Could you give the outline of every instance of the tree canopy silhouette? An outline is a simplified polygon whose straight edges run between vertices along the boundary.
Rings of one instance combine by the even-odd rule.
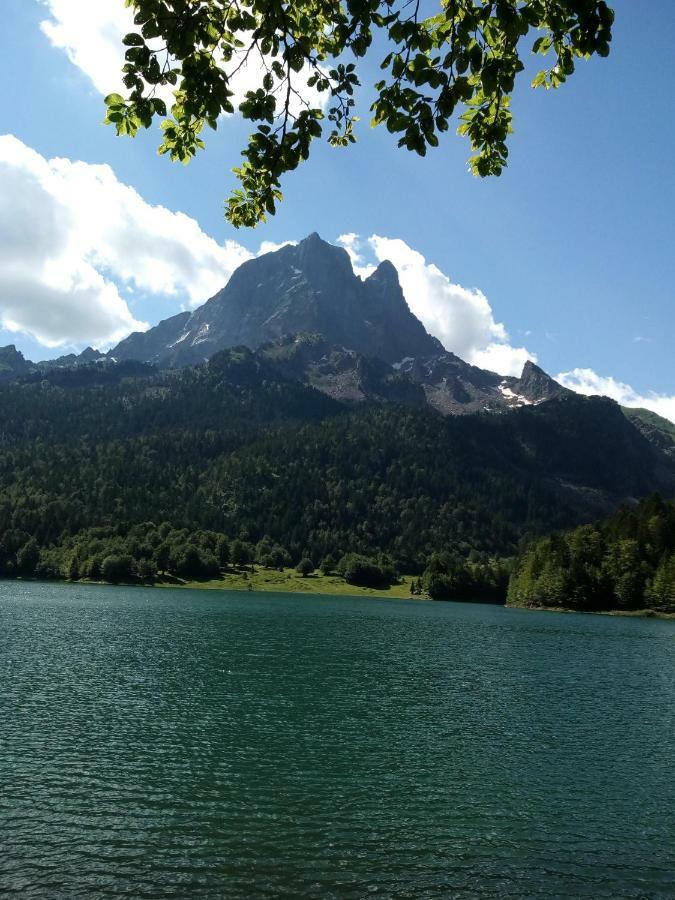
[[[454,115],[471,145],[470,169],[478,176],[500,175],[508,158],[507,138],[513,127],[510,100],[518,76],[523,70],[523,46],[550,58],[550,65],[534,76],[533,87],[556,88],[574,72],[576,59],[608,55],[614,12],[601,0],[346,0],[124,0],[134,11],[137,31],[126,35],[125,97],[115,92],[106,97],[107,122],[115,126],[118,134],[134,136],[141,127],[149,127],[155,117],[162,119],[163,139],[158,152],[187,163],[203,145],[203,127],[217,128],[219,116],[235,112],[235,88],[243,70],[250,85],[237,109],[254,127],[235,172],[241,184],[226,201],[226,217],[235,226],[254,226],[274,211],[282,196],[280,178],[309,157],[311,142],[324,136],[333,147],[345,147],[355,141],[355,91],[360,85],[356,62],[375,55],[382,72],[371,107],[372,125],[384,124],[398,139],[398,145],[425,156],[428,147],[436,147]]]

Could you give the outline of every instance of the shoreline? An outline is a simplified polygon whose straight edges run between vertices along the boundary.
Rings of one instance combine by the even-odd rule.
[[[652,618],[670,620],[675,620],[675,612],[666,612],[650,609],[628,610],[582,610],[564,607],[526,606],[516,606],[505,604],[506,609],[520,610],[538,612],[567,613],[573,613],[585,615],[596,615],[627,618]]]
[[[303,577],[293,569],[277,570],[257,569],[253,571],[247,569],[228,573],[217,579],[189,581],[173,576],[158,580],[151,584],[138,581],[113,583],[99,580],[80,579],[76,581],[65,579],[25,578],[1,578],[0,582],[23,584],[95,585],[109,587],[160,588],[214,591],[287,593],[300,595],[359,596],[389,599],[430,600],[427,595],[411,594],[411,583],[417,576],[401,576],[400,583],[382,588],[352,585],[335,575],[324,575],[317,573]]]
[[[445,603],[462,602],[483,605],[483,601],[465,600],[434,600],[426,594],[412,594],[410,588],[417,576],[401,575],[401,582],[385,588],[366,587],[350,584],[335,575],[325,575],[317,573],[303,577],[293,569],[277,570],[254,569],[230,572],[217,579],[198,581],[185,581],[175,577],[150,584],[124,582],[114,583],[90,580],[2,578],[0,582],[35,583],[74,585],[78,584],[119,587],[142,587],[214,591],[287,593],[300,596],[305,595],[363,597]],[[522,606],[493,603],[507,610],[521,610],[529,612],[570,613],[628,618],[651,618],[665,620],[675,620],[675,612],[667,612],[650,609],[632,610],[581,610],[568,607]]]

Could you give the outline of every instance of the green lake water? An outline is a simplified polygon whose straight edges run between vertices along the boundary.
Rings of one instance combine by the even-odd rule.
[[[366,599],[1,582],[0,587],[0,895],[27,898],[274,898],[675,898],[675,622],[516,611],[478,605]]]

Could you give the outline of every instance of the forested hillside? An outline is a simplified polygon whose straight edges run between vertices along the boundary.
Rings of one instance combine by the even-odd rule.
[[[614,402],[573,395],[502,414],[444,418],[432,410],[365,404],[355,411],[296,381],[285,379],[249,351],[236,349],[219,353],[205,366],[161,373],[136,363],[56,371],[0,387],[0,568],[4,575],[68,575],[113,553],[130,556],[146,570],[177,567],[194,546],[204,565],[192,555],[193,569],[206,571],[238,545],[243,559],[255,556],[261,541],[293,564],[308,556],[316,566],[328,555],[337,559],[349,552],[385,559],[402,571],[421,574],[433,553],[474,560],[513,555],[522,539],[592,519],[653,490],[673,492],[671,463],[628,422]],[[158,547],[168,541],[173,548],[167,561],[157,558]],[[144,528],[152,541],[139,540]]]
[[[598,524],[582,526],[566,533],[550,536],[535,543],[519,557],[509,588],[508,603],[515,606],[566,608],[588,611],[652,609],[675,613],[675,506],[654,495],[633,508],[624,507],[607,520]]]
[[[623,412],[628,418],[651,442],[666,454],[675,460],[675,423],[668,420],[649,410],[642,408],[628,408],[624,407]]]

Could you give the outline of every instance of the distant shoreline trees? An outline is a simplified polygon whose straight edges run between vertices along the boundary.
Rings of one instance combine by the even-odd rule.
[[[632,507],[623,507],[606,521],[541,538],[527,546],[515,560],[501,559],[474,552],[464,556],[452,550],[433,553],[412,582],[411,594],[438,600],[506,603],[511,606],[568,609],[590,612],[617,610],[675,612],[675,505],[655,495]],[[219,578],[225,573],[247,573],[255,563],[264,568],[286,570],[294,563],[290,552],[265,536],[255,545],[240,537],[233,540],[219,532],[172,527],[170,523],[90,527],[41,548],[35,538],[17,530],[5,532],[0,543],[0,577],[14,577],[152,584],[172,580],[198,581]],[[401,581],[395,564],[387,554],[372,556],[349,552],[336,561],[329,555],[318,561],[305,553],[296,558],[296,572],[305,578],[320,568],[323,575],[336,575],[352,585],[383,589]]]
[[[536,541],[518,559],[508,592],[508,604],[516,606],[565,608],[583,611],[603,611],[614,610],[637,611],[644,609],[675,613],[675,506],[654,495],[635,507],[624,507],[606,521],[593,525],[587,525]]]

